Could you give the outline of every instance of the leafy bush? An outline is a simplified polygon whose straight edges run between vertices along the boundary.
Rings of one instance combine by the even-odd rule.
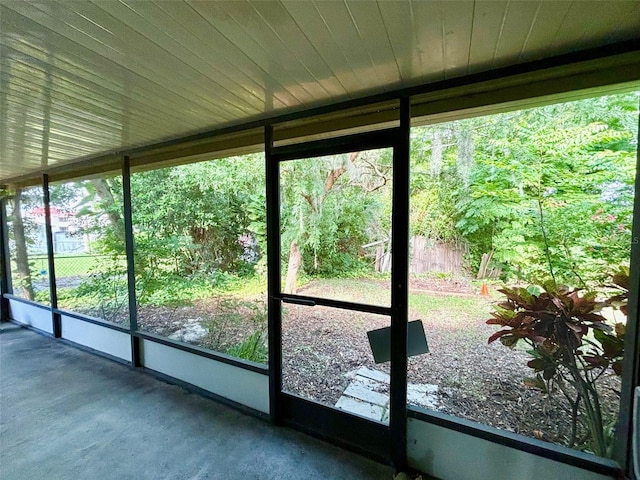
[[[625,324],[618,322],[612,327],[599,312],[607,305],[617,306],[626,314],[626,299],[628,284],[628,270],[622,270],[614,276],[613,281],[622,292],[603,302],[597,301],[595,293],[560,287],[550,283],[543,286],[543,290],[532,288],[507,288],[500,290],[506,297],[506,301],[499,303],[487,323],[504,327],[489,337],[489,343],[499,339],[506,346],[512,348],[522,340],[532,348],[527,352],[534,358],[526,364],[536,372],[536,377],[525,379],[525,384],[552,395],[559,390],[571,407],[573,426],[569,447],[575,446],[578,422],[583,420],[589,436],[583,448],[600,456],[611,457],[614,424],[604,417],[597,384],[606,372],[611,371],[617,375],[621,374],[624,345]]]

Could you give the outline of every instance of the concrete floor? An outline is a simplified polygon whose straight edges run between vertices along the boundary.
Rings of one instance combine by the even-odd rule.
[[[140,479],[281,479],[311,480],[316,479],[392,479],[391,468],[285,428],[276,428],[266,422],[238,412],[215,402],[162,382],[149,375],[15,326],[3,323],[0,338],[0,478],[6,480],[71,479],[75,480]]]

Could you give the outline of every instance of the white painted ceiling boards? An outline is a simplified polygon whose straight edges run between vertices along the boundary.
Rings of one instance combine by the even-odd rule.
[[[0,181],[31,172],[44,171],[61,163],[304,109],[438,81],[640,38],[640,1],[298,1],[0,1]]]

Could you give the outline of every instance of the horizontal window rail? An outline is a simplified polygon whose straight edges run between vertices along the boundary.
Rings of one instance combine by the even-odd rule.
[[[49,311],[51,311],[51,307],[48,305],[41,304],[36,302],[32,300],[30,300],[11,294],[6,293],[2,295],[4,298],[22,303]]]
[[[272,157],[274,161],[283,161],[345,153],[353,151],[354,145],[362,146],[361,148],[366,150],[391,147],[401,141],[400,129],[396,128],[379,131],[363,133],[347,136],[308,142],[300,145],[296,144],[274,147],[272,150]]]
[[[387,307],[337,300],[323,298],[319,297],[287,294],[273,296],[274,299],[282,301],[286,303],[296,304],[310,306],[323,306],[337,308],[354,311],[385,315],[391,315],[392,311],[391,307]]]
[[[65,316],[104,327],[110,329],[118,331],[129,334],[130,333],[130,329],[121,325],[102,319],[83,314],[65,310],[64,309],[54,308],[52,312]]]

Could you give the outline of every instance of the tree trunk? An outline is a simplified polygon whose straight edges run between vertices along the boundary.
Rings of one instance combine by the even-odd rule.
[[[431,155],[430,172],[431,176],[435,177],[439,177],[442,169],[443,157],[443,149],[442,134],[439,128],[436,128],[433,133],[432,142]]]
[[[457,167],[458,174],[465,186],[469,185],[472,166],[474,158],[474,149],[473,132],[469,128],[461,127],[456,132],[458,146]]]
[[[22,190],[18,189],[15,194],[13,204],[12,220],[13,226],[13,231],[16,250],[16,266],[17,270],[18,286],[22,291],[22,296],[27,299],[34,300],[34,291],[32,282],[27,249],[25,232],[23,220],[21,214],[22,194]]]
[[[91,179],[90,181],[94,188],[97,196],[101,202],[104,210],[108,218],[114,229],[116,237],[124,242],[125,237],[124,230],[124,223],[122,213],[116,208],[115,200],[109,185],[105,179],[97,178],[99,179]]]
[[[375,268],[375,272],[381,272],[382,270],[382,263],[384,256],[384,245],[379,245],[376,247]]]
[[[301,253],[295,240],[291,242],[290,248],[288,265],[286,277],[284,293],[293,294],[297,293],[297,288],[296,284],[298,271],[302,260]]]

